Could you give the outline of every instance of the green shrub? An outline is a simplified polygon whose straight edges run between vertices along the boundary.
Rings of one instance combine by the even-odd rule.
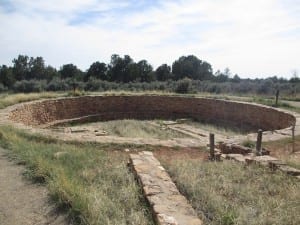
[[[191,80],[187,78],[185,78],[183,79],[178,81],[175,90],[176,93],[184,94],[192,92],[191,91]]]
[[[244,147],[253,148],[255,147],[255,142],[252,141],[248,139],[244,141],[243,140],[242,144]]]
[[[46,89],[46,85],[47,81],[45,80],[23,80],[21,81],[17,81],[13,86],[13,91],[16,92],[30,93],[31,92],[41,92],[45,90]]]
[[[0,94],[1,92],[5,92],[9,89],[8,88],[4,86],[4,85],[0,83]]]

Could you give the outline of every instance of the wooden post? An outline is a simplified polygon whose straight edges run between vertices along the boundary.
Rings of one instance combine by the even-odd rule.
[[[75,96],[76,88],[76,84],[74,80],[72,84],[73,89],[73,93]]]
[[[292,127],[292,153],[296,152],[295,151],[295,123]]]
[[[279,94],[279,90],[277,90],[276,93],[276,100],[275,105],[277,108],[278,104]]]
[[[262,139],[262,134],[263,132],[260,128],[258,131],[256,146],[256,155],[259,156],[261,155]]]
[[[210,159],[213,160],[215,159],[214,148],[215,150],[215,140],[213,132],[212,134],[211,132],[209,136],[210,144]]]

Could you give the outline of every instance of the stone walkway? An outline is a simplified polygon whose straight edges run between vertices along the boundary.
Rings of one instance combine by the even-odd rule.
[[[180,193],[168,174],[161,165],[157,159],[153,156],[152,152],[145,152],[145,151],[138,154],[130,154],[131,163],[136,174],[139,180],[142,185],[144,194],[149,202],[156,220],[159,225],[201,225],[202,221],[196,216],[196,213],[185,197]]]

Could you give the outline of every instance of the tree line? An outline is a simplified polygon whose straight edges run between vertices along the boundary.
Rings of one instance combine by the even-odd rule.
[[[16,58],[12,60],[12,66],[4,65],[0,66],[0,91],[9,91],[22,92],[41,91],[48,90],[52,91],[74,89],[76,86],[86,90],[102,90],[104,85],[107,87],[103,89],[116,89],[120,88],[127,89],[131,86],[135,90],[154,89],[173,91],[184,93],[189,92],[192,90],[196,91],[221,92],[226,87],[230,86],[232,91],[236,91],[239,86],[245,88],[239,91],[242,93],[253,92],[269,92],[270,87],[276,88],[290,89],[297,92],[300,80],[296,75],[289,80],[281,78],[273,77],[265,79],[241,79],[237,74],[233,75],[227,67],[223,72],[217,70],[214,74],[211,64],[198,58],[194,55],[182,56],[173,62],[172,65],[163,64],[154,70],[151,64],[144,60],[136,62],[128,55],[121,56],[113,54],[108,64],[97,61],[91,64],[89,68],[85,71],[80,70],[77,66],[71,63],[62,65],[58,70],[50,65],[47,65],[42,57],[30,57],[26,55],[20,55]]]

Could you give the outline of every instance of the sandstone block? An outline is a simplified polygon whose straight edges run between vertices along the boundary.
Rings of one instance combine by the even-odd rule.
[[[143,188],[144,194],[151,206],[154,214],[159,225],[201,225],[202,221],[196,216],[196,213],[185,197],[181,195],[176,186],[173,182],[168,174],[151,152],[141,152],[138,154],[130,154],[130,161],[137,176]]]
[[[286,165],[280,165],[278,169],[290,175],[295,176],[300,176],[300,170],[294,168]]]

